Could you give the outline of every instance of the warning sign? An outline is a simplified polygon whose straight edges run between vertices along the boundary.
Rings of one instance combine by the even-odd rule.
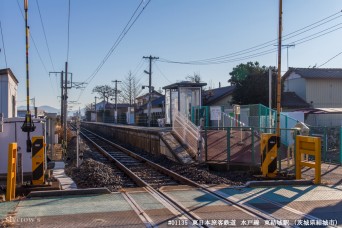
[[[211,106],[210,109],[210,120],[221,120],[221,107],[219,106]]]

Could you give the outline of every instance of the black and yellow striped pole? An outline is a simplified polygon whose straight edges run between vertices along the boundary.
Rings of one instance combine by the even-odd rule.
[[[44,183],[44,163],[45,159],[44,154],[45,154],[44,150],[45,146],[44,137],[42,136],[33,136],[32,139],[32,145],[33,143],[32,150],[32,184],[35,185],[43,185]]]
[[[27,112],[25,116],[25,120],[23,126],[21,127],[24,132],[27,132],[27,139],[26,143],[27,147],[27,152],[31,152],[31,149],[32,145],[30,137],[30,132],[33,132],[35,129],[32,119],[29,106],[30,97],[29,96],[29,35],[28,16],[28,0],[24,0],[25,21],[25,25],[26,45],[26,80],[27,100]]]

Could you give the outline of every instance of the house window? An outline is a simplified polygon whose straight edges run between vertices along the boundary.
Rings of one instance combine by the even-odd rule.
[[[15,117],[15,113],[16,101],[15,96],[12,95],[12,117]]]

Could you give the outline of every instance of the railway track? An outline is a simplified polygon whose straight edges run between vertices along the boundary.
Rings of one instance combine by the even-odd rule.
[[[272,221],[281,219],[280,215],[275,216],[262,209],[244,203],[239,200],[233,199],[226,194],[223,194],[209,186],[199,184],[176,173],[150,161],[100,136],[85,129],[81,130],[82,135],[97,148],[104,157],[113,164],[127,176],[132,179],[136,186],[143,187],[143,189],[160,202],[170,211],[174,214],[175,217],[181,221],[188,221],[187,224],[191,224],[191,221],[199,221],[204,219],[189,208],[178,201],[166,191],[162,190],[167,186],[171,186],[186,185],[195,188],[200,192],[224,204],[235,208],[242,215],[257,219]],[[122,190],[135,209],[148,226],[154,227],[156,224],[138,205],[126,190]],[[287,211],[298,216],[307,217],[312,219],[314,217],[299,213],[301,212],[291,211],[288,207]],[[282,206],[267,199],[267,203],[282,210]],[[297,227],[293,224],[289,225],[275,225],[275,227]],[[203,227],[212,227],[203,223],[194,226]],[[261,196],[259,200],[265,200]]]
[[[137,186],[141,187],[150,186],[156,189],[162,186],[179,185],[181,181],[177,179],[177,174],[172,175],[171,171],[168,170],[156,164],[151,162],[144,158],[138,155],[95,134],[87,130],[83,129],[81,133],[86,139],[94,145],[105,158],[117,167],[124,173],[128,176],[135,182]]]

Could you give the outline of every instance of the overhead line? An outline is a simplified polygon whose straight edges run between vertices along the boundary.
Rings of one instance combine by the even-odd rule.
[[[29,34],[34,46],[40,60],[40,61],[42,64],[46,72],[47,75],[48,73],[48,71],[43,61],[39,51],[36,44],[34,39],[31,33],[31,31]],[[19,3],[18,0],[16,1],[19,9],[21,13],[23,20],[25,20],[25,18]]]
[[[161,58],[162,59],[158,60],[159,62],[172,63],[178,64],[193,65],[212,65],[225,63],[239,61],[268,54],[275,52],[278,49],[274,48],[276,49],[270,49],[260,52],[245,56],[243,56],[235,58],[229,58],[223,59],[219,61],[211,61],[203,62],[205,61],[199,62],[187,62],[173,61]],[[335,25],[315,33],[299,39],[292,42],[290,43],[296,43],[294,44],[299,45],[328,34],[333,32],[342,28],[342,27],[339,27],[335,29],[331,30],[331,29],[336,27],[342,24],[342,23],[340,23]],[[332,31],[327,31],[330,30]]]
[[[69,59],[69,49],[70,45],[69,47],[70,41],[70,10],[71,2],[72,1],[68,0],[68,19],[67,34],[67,63]]]
[[[170,83],[172,83],[164,74],[159,67],[157,63],[155,63],[155,65],[157,69],[164,78]]]
[[[319,66],[317,67],[319,68],[326,64],[341,54],[342,54],[342,50],[341,52],[331,58]]]
[[[143,0],[142,0],[138,6],[135,10],[127,23],[119,35],[114,43],[105,56],[96,69],[91,76],[86,79],[85,81],[88,81],[89,79],[89,82],[93,79],[102,67],[104,64],[108,59],[114,50],[121,37],[122,37],[125,31],[135,15],[138,10],[143,2]]]
[[[78,99],[79,100],[84,91],[97,74],[117,47],[134,24],[151,1],[152,0],[149,0],[141,10],[140,12],[133,21],[130,25],[131,26],[127,27],[134,17],[134,16],[140,7],[144,0],[142,0],[136,9],[128,22],[113,45],[99,65],[90,77],[89,77],[84,81],[88,83],[86,87],[81,91],[79,96]]]
[[[5,45],[3,34],[3,32],[1,20],[0,21],[0,25],[1,33],[3,48],[4,52],[5,62],[6,68],[8,68],[7,63],[7,59]]]
[[[123,35],[121,37],[117,42],[112,48],[107,55],[105,60],[103,61],[101,66],[97,71],[95,75],[93,76],[89,82],[90,83],[94,77],[95,77],[98,72],[102,67],[106,61],[107,61],[110,56],[114,51],[131,28],[140,16],[144,10],[150,2],[152,0],[149,0],[131,24],[126,31],[124,31]]]
[[[199,60],[187,61],[172,61],[170,62],[187,64],[202,65],[196,63],[209,63],[213,62],[217,60],[226,59],[229,57],[232,57],[247,54],[251,52],[254,52],[258,50],[263,49],[269,46],[273,46],[275,41],[278,39],[274,39],[272,40],[246,49],[228,54],[216,57]],[[341,11],[338,12],[333,14],[329,16],[311,24],[295,31],[283,36],[283,38],[285,37],[289,37],[285,39],[282,40],[287,40],[294,37],[304,33],[320,26],[321,26],[342,16],[342,15],[340,15],[336,16],[336,15],[341,13]],[[305,28],[310,28],[303,32],[302,30],[307,29]],[[333,18],[331,19],[327,21],[328,18]],[[294,34],[296,35],[291,35]]]
[[[47,48],[49,56],[50,61],[53,69],[53,71],[55,71],[54,64],[52,60],[50,49],[48,43],[47,37],[46,35],[45,28],[42,17],[39,4],[38,1],[39,0],[36,0],[36,2],[39,14],[42,27],[45,40],[45,41]]]

